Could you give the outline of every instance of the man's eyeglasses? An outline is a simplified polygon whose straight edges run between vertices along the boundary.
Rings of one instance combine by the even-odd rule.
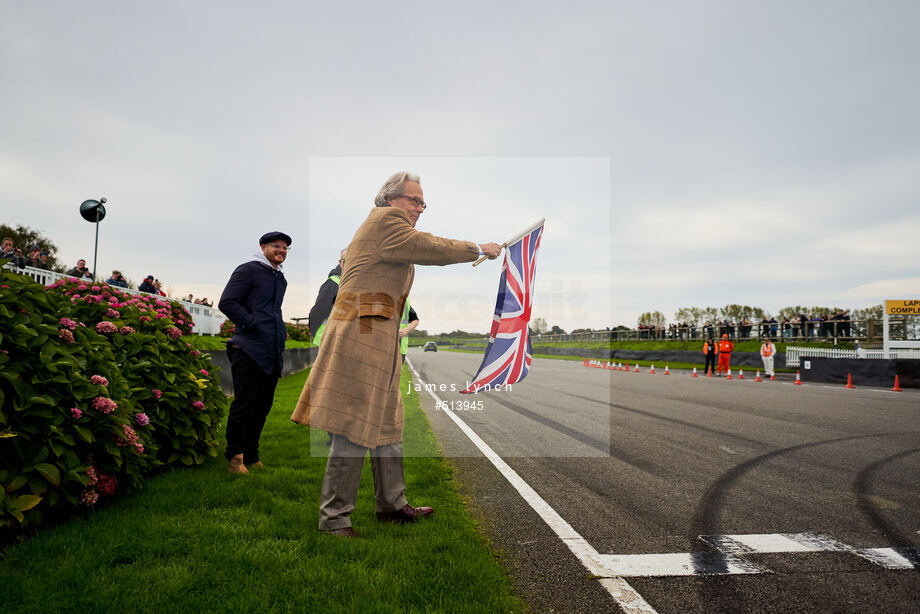
[[[267,244],[272,248],[281,250],[287,252],[291,250],[292,249],[288,246],[283,244],[271,243]]]
[[[413,203],[416,207],[420,207],[423,210],[427,209],[427,204],[422,200],[416,197],[412,197],[401,195],[400,197],[408,200]]]

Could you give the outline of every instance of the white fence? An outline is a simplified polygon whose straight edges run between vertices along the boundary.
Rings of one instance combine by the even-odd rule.
[[[786,366],[798,368],[802,357],[849,358],[882,359],[920,359],[920,350],[908,349],[893,349],[887,352],[880,349],[847,350],[834,348],[816,348],[794,347],[787,346],[785,353]]]
[[[200,305],[177,299],[168,299],[177,301],[188,310],[193,320],[193,333],[201,335],[215,335],[219,333],[221,324],[227,319],[217,308]],[[10,271],[31,277],[35,281],[45,286],[51,285],[61,279],[69,279],[73,277],[51,271],[29,267],[21,268],[8,264],[4,267]],[[126,288],[118,288],[128,294],[140,295],[147,294],[137,290]]]

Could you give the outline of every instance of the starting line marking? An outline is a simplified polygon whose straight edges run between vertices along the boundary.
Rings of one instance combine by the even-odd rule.
[[[920,547],[886,548],[856,548],[824,535],[814,533],[782,534],[715,535],[698,536],[701,541],[715,548],[715,552],[625,555],[599,555],[599,559],[610,574],[622,577],[651,577],[676,576],[754,574],[772,572],[742,558],[744,554],[765,553],[846,552],[859,556],[875,564],[890,570],[907,570],[920,569]]]

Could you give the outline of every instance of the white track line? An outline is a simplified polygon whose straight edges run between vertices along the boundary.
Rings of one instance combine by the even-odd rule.
[[[655,614],[656,612],[632,586],[621,577],[609,577],[611,573],[596,550],[577,532],[568,523],[487,444],[462,420],[454,412],[443,410],[460,429],[508,481],[556,534],[592,575],[602,577],[600,582],[624,612],[631,614]],[[408,358],[406,362],[419,384],[427,389],[423,381]],[[427,390],[440,408],[444,402],[431,390]]]

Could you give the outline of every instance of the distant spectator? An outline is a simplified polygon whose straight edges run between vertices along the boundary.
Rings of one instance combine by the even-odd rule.
[[[192,303],[194,302],[193,295],[190,293],[189,293],[187,298],[183,300],[185,300],[190,303]]]
[[[45,270],[51,270],[50,264],[48,263],[48,259],[49,255],[48,252],[41,251],[39,256],[40,256],[41,268]]]
[[[154,289],[155,289],[154,293],[165,298],[166,294],[161,288],[161,282],[157,279],[153,282]]]
[[[69,270],[66,274],[73,277],[80,278],[86,277],[87,278],[92,279],[92,272],[90,272],[86,266],[86,261],[83,259],[79,259],[77,262],[75,267]]]
[[[40,256],[41,250],[40,246],[34,243],[29,250],[29,254],[25,262],[26,266],[34,268],[42,268],[41,264],[42,264]]]
[[[199,299],[194,299],[193,304],[199,305],[201,304],[201,300]]]
[[[138,288],[139,291],[149,293],[156,294],[156,289],[154,285],[154,275],[148,275],[141,283]]]
[[[207,306],[209,307],[213,306],[213,304],[209,302],[207,298],[206,297],[201,299],[201,303],[203,306]]]
[[[21,268],[25,266],[25,260],[20,249],[14,247],[12,238],[6,237],[2,239],[2,258],[10,261],[14,265]]]
[[[120,271],[113,269],[112,276],[104,282],[110,285],[123,288],[127,288],[128,286],[127,282],[122,275]]]

